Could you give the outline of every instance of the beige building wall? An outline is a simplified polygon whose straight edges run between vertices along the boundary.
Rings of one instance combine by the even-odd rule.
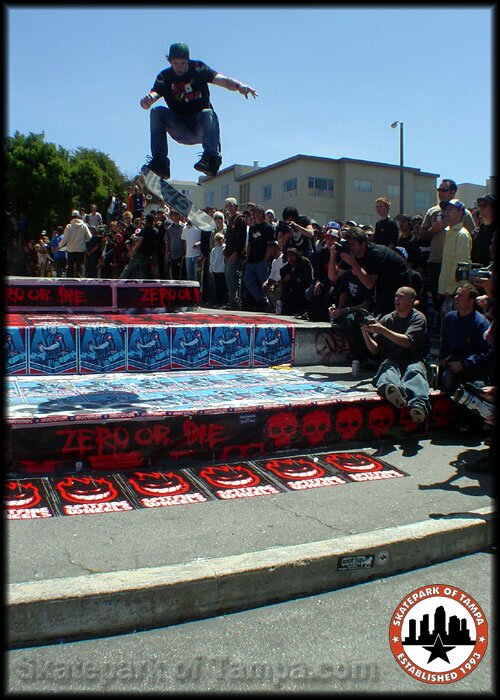
[[[457,188],[458,186],[456,197],[464,203],[469,210],[476,205],[477,198],[485,194],[489,191],[486,186],[482,186],[469,183],[457,183]]]
[[[399,166],[344,158],[333,159],[299,155],[265,167],[235,165],[221,170],[216,177],[200,177],[199,182],[204,193],[202,206],[210,204],[218,208],[222,207],[227,196],[236,197],[241,208],[252,202],[274,210],[278,220],[286,206],[295,206],[300,213],[313,218],[323,225],[331,219],[345,221],[351,219],[363,224],[374,224],[378,218],[375,209],[375,199],[380,196],[388,197],[392,201],[391,214],[395,217],[399,212]],[[440,174],[423,172],[416,168],[405,168],[404,210],[408,215],[423,213],[436,202],[436,180]],[[328,180],[333,180],[333,190],[328,190]],[[319,187],[310,188],[310,183]],[[291,184],[296,180],[296,188]]]

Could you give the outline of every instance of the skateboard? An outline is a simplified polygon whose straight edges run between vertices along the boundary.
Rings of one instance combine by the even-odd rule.
[[[192,224],[205,231],[214,231],[216,227],[213,219],[205,212],[194,205],[191,200],[181,193],[166,180],[153,172],[146,165],[141,168],[146,187],[150,190],[150,192],[161,199],[167,204],[191,221]]]

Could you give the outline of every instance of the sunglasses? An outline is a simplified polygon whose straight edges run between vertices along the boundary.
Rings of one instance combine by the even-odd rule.
[[[450,190],[450,188],[437,188],[437,192],[449,192]]]

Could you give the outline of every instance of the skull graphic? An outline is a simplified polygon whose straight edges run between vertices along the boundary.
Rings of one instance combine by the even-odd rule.
[[[356,407],[348,407],[339,411],[336,416],[335,425],[336,430],[343,440],[352,440],[355,438],[361,427],[363,422],[363,414],[360,408]]]
[[[327,410],[316,410],[304,416],[302,423],[302,434],[308,440],[309,445],[314,446],[319,444],[323,441],[331,426],[331,417]]]
[[[368,425],[375,437],[380,438],[385,437],[388,433],[389,429],[393,426],[395,418],[393,408],[389,405],[380,405],[370,410],[368,418]]]
[[[298,427],[298,422],[297,418],[293,413],[285,412],[280,412],[270,417],[267,423],[267,436],[272,439],[276,448],[286,447],[291,445],[293,439],[296,435]]]
[[[441,397],[435,401],[432,407],[431,417],[437,428],[443,428],[450,424],[453,416],[453,411],[454,407],[451,401],[448,397]]]
[[[410,410],[408,406],[406,406],[400,409],[399,422],[405,433],[413,433],[419,429],[419,425],[413,421],[410,415]]]

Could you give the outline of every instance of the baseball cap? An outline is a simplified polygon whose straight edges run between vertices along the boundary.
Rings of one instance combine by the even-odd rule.
[[[402,256],[403,258],[407,259],[408,257],[408,252],[405,248],[400,246],[396,246],[395,250],[399,252]]]
[[[323,237],[328,236],[332,236],[338,238],[340,238],[340,231],[336,229],[332,228],[328,228],[323,234]]]
[[[299,252],[297,248],[293,247],[289,247],[291,248],[287,248],[285,252],[286,254],[290,253],[294,253],[294,254],[298,255]]]
[[[71,214],[71,218],[81,218],[80,213],[78,210],[73,210]]]
[[[465,211],[465,206],[463,202],[457,199],[452,199],[445,203],[441,203],[442,208],[446,208],[450,206],[454,207],[460,211]]]
[[[489,203],[493,205],[496,205],[496,196],[493,194],[489,193],[485,195],[477,198],[477,202],[478,204],[482,202]]]
[[[335,221],[331,221],[326,224],[325,229],[331,229],[340,230],[340,225]]]
[[[178,43],[173,43],[170,47],[169,52],[167,56],[168,59],[189,59],[189,49],[187,44],[180,42],[176,42]]]
[[[346,225],[353,226],[353,227],[357,227],[357,223],[353,220],[348,220],[346,223]]]

